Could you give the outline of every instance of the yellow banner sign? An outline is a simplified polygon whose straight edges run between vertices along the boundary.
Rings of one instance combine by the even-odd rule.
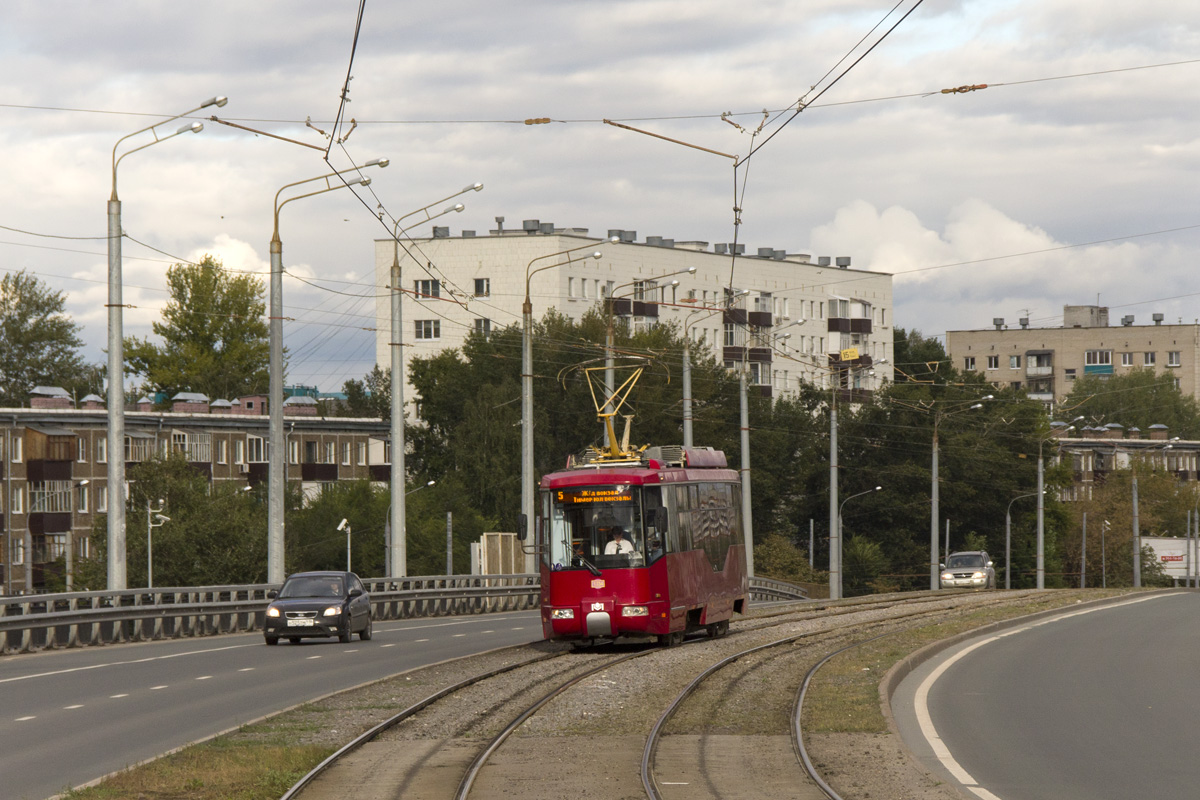
[[[849,361],[859,359],[859,352],[856,347],[840,350],[840,357],[842,361]]]

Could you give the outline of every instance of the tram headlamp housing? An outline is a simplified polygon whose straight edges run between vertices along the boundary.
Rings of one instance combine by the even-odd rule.
[[[570,608],[556,608],[551,610],[550,619],[573,619],[575,615],[574,613],[574,609]]]
[[[646,606],[625,606],[622,610],[622,617],[645,617],[650,615]]]

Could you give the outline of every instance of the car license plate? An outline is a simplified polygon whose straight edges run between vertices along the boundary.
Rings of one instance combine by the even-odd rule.
[[[303,618],[301,619],[289,619],[287,623],[289,627],[312,627],[315,622],[311,619]]]

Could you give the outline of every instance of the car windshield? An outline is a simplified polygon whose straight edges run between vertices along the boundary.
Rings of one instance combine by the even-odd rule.
[[[980,555],[974,554],[958,554],[948,557],[946,565],[946,569],[977,568],[981,568],[985,566],[984,558]]]
[[[278,596],[282,598],[315,597],[340,597],[344,595],[343,582],[339,577],[304,576],[289,578],[281,589]]]

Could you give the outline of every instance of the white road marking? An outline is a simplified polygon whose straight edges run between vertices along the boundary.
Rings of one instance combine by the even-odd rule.
[[[380,646],[383,648],[388,648],[396,646],[394,642],[389,644],[384,644]]]
[[[83,707],[83,705],[81,704],[75,704],[77,705],[72,705],[64,707],[64,710],[73,710],[78,709]]]
[[[414,640],[415,643],[422,643],[430,641],[428,638],[424,638],[426,639],[422,639]]]
[[[319,659],[323,656],[317,655],[313,655],[315,656],[311,656],[307,657],[307,660],[314,660]]]
[[[206,676],[201,676],[196,678],[195,680],[200,681],[211,679],[212,675],[208,675]]]
[[[159,685],[157,686],[151,687],[151,691],[159,690],[164,689],[169,687],[166,685]]]
[[[18,718],[14,721],[18,722],[29,721],[37,718],[34,716],[27,716],[25,717]]]
[[[253,671],[256,669],[252,667],[248,667],[246,668],[242,668],[237,671],[242,672],[246,672]]]
[[[462,638],[467,636],[469,634],[462,633],[458,633],[460,634],[453,634],[452,638]]]
[[[111,694],[110,699],[117,699],[124,698],[130,696],[126,693],[122,693],[124,694],[120,694],[112,695]]]
[[[67,674],[117,666],[123,666],[177,658],[194,655],[202,655],[255,646],[259,644],[234,645],[204,650],[198,650],[161,656],[150,657],[125,661],[116,661],[82,667],[57,670],[41,673],[36,673],[0,679],[0,683],[6,683],[20,681],[35,678]]]
[[[979,641],[957,652],[936,668],[918,687],[914,700],[914,708],[920,730],[937,758],[945,769],[966,788],[983,800],[1002,800],[998,796],[978,784],[974,777],[957,762],[938,734],[930,716],[928,706],[928,695],[934,683],[955,663],[980,647],[1007,637],[1066,619],[1090,613],[1174,595],[1174,593],[1132,599],[1127,601],[1062,614],[1015,628]]]

